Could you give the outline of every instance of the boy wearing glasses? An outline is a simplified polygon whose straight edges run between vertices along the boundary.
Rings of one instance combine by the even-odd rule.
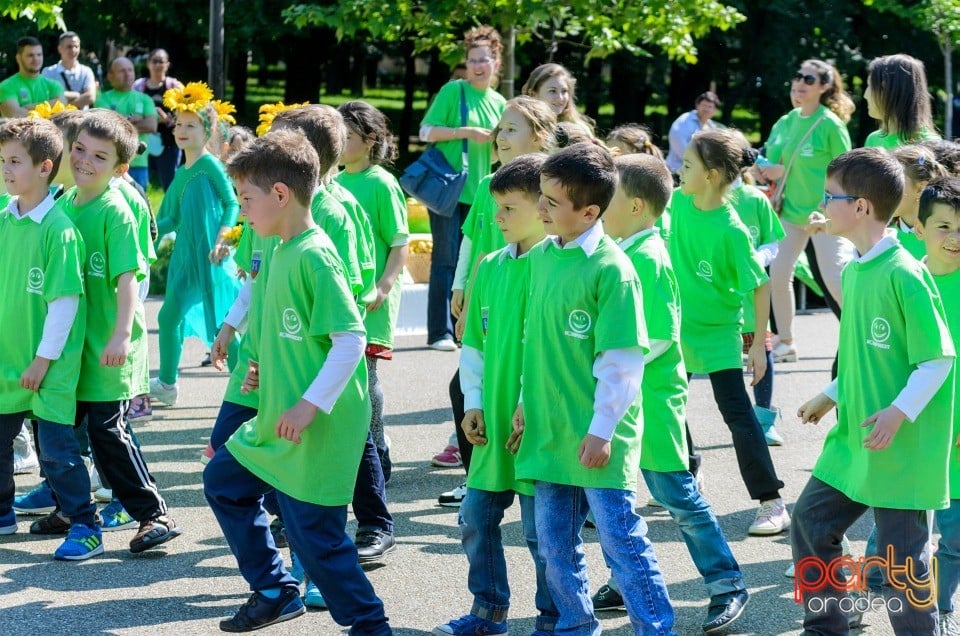
[[[890,620],[896,633],[929,634],[937,633],[936,568],[931,569],[927,510],[943,509],[949,504],[948,463],[952,441],[954,349],[937,288],[929,272],[884,231],[903,193],[904,178],[899,162],[883,150],[862,148],[838,156],[828,167],[823,206],[828,234],[848,238],[856,247],[859,256],[844,269],[842,281],[845,303],[840,325],[838,378],[799,409],[798,416],[806,423],[816,423],[836,406],[838,423],[827,435],[820,458],[794,510],[791,538],[796,571],[795,598],[804,603],[804,633],[847,634],[850,628],[843,608],[851,606],[845,592],[864,586],[859,575],[851,584],[831,585],[847,579],[830,563],[841,556],[841,536],[869,507],[874,509],[880,559],[875,565],[887,573],[884,594]]]

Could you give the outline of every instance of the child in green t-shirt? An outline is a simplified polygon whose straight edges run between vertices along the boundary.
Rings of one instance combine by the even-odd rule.
[[[837,379],[797,411],[803,422],[816,423],[836,407],[838,424],[828,432],[813,474],[796,503],[791,540],[796,567],[795,598],[804,605],[804,630],[819,633],[847,633],[848,618],[843,611],[847,590],[866,591],[863,575],[838,586],[823,573],[836,570],[836,559],[841,558],[840,536],[869,508],[874,508],[879,554],[888,583],[884,590],[890,620],[896,633],[931,634],[937,631],[937,609],[929,547],[930,532],[926,511],[947,508],[949,501],[948,467],[953,441],[953,365],[955,350],[945,321],[943,305],[929,271],[885,232],[904,190],[903,171],[896,159],[880,148],[862,148],[838,156],[828,166],[823,206],[827,232],[851,240],[860,255],[844,269],[842,285],[845,301],[839,336],[839,366]],[[906,580],[897,573],[909,569]]]
[[[366,392],[366,367],[361,362],[365,345],[364,326],[341,260],[329,238],[314,222],[309,204],[319,182],[320,162],[316,152],[302,135],[287,129],[268,133],[232,157],[228,165],[249,227],[262,236],[277,236],[282,240],[273,255],[263,291],[252,351],[260,365],[249,369],[244,388],[260,388],[259,412],[218,449],[204,471],[204,493],[253,592],[249,601],[219,626],[226,632],[250,631],[304,614],[297,580],[284,568],[282,558],[271,537],[260,497],[273,490],[286,523],[286,535],[311,580],[318,586],[336,623],[377,636],[391,634],[382,604],[359,566],[357,549],[345,532],[347,505],[351,500],[365,437],[369,439],[369,403]]]
[[[926,254],[924,243],[917,235],[915,230],[921,194],[926,186],[934,179],[948,175],[946,169],[939,163],[931,150],[919,144],[897,147],[892,153],[904,170],[904,194],[891,222],[896,231],[898,240],[905,249],[918,260],[922,260]]]
[[[779,492],[783,485],[777,476],[762,430],[744,385],[741,327],[744,295],[753,294],[755,335],[748,356],[748,366],[754,370],[752,385],[760,382],[766,373],[766,329],[770,305],[768,277],[755,256],[749,232],[729,202],[729,190],[745,165],[749,165],[756,156],[755,151],[743,147],[734,132],[724,129],[697,133],[686,148],[680,173],[680,188],[674,192],[670,205],[671,221],[669,251],[678,282],[681,300],[681,347],[688,374],[707,374],[719,409],[732,435],[740,473],[751,498],[759,501],[760,507],[748,531],[750,535],[775,535],[789,528],[790,519]],[[687,431],[692,453],[692,438]]]
[[[7,204],[0,212],[0,257],[2,261],[0,323],[6,327],[0,379],[0,534],[14,534],[18,529],[14,509],[14,482],[13,441],[27,417],[35,417],[42,469],[59,505],[58,519],[65,527],[67,538],[53,555],[59,560],[82,560],[103,553],[100,523],[90,497],[90,482],[73,429],[76,413],[76,392],[80,372],[86,314],[81,264],[84,259],[84,244],[76,228],[57,205],[49,191],[50,180],[62,158],[63,141],[55,125],[40,119],[17,119],[0,125],[0,153],[9,194]]]
[[[947,323],[952,335],[955,351],[960,345],[960,179],[954,177],[932,181],[921,196],[915,231],[926,247],[925,264],[932,275],[943,304]],[[941,535],[938,549],[935,555],[938,567],[938,605],[941,630],[945,628],[960,632],[960,626],[952,614],[955,608],[953,597],[960,584],[960,457],[956,441],[951,447],[949,470],[950,507],[936,512],[935,516]],[[958,376],[954,370],[954,427],[958,420],[957,416],[960,404],[957,400]]]
[[[616,240],[635,268],[643,291],[644,314],[650,343],[650,353],[645,356],[641,391],[644,428],[641,445],[640,467],[644,480],[654,499],[668,510],[679,526],[694,563],[704,578],[711,600],[703,630],[709,634],[725,628],[741,616],[749,598],[739,565],[732,553],[710,505],[699,491],[694,475],[688,469],[688,452],[684,428],[687,392],[687,379],[680,346],[680,302],[677,282],[667,250],[656,224],[671,197],[673,178],[663,159],[647,154],[629,154],[614,159],[620,176],[617,190],[603,218],[605,231]],[[593,598],[595,610],[623,609],[625,603],[613,578]]]
[[[512,432],[511,419],[519,401],[526,299],[529,281],[528,254],[546,235],[537,210],[540,184],[540,169],[546,157],[540,153],[524,155],[499,168],[488,185],[498,207],[494,216],[508,246],[489,255],[480,263],[473,285],[460,364],[466,413],[462,423],[467,440],[475,446],[466,492],[460,507],[462,543],[469,562],[468,585],[474,599],[470,613],[436,628],[433,633],[459,636],[508,633],[506,621],[510,602],[510,589],[500,527],[505,510],[513,504],[515,494],[519,495],[523,533],[534,560],[537,584],[535,600],[538,611],[535,628],[538,634],[553,633],[558,614],[547,587],[543,558],[539,555],[532,484],[515,479],[514,457],[506,447]]]
[[[636,471],[640,463],[643,421],[638,398],[648,344],[639,279],[630,261],[604,232],[599,220],[615,193],[618,172],[608,151],[588,142],[564,147],[544,163],[541,173],[540,211],[547,233],[555,235],[539,244],[529,255],[530,280],[524,334],[522,403],[515,414],[515,433],[521,437],[516,463],[516,478],[534,483],[538,540],[551,596],[559,611],[556,631],[599,632],[589,595],[581,532],[588,511],[593,513],[602,545],[637,632],[673,633],[674,613],[643,519],[635,512]]]

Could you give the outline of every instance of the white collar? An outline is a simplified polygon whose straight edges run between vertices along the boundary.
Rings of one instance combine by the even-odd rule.
[[[902,219],[903,218],[898,217],[897,221],[900,231],[907,233],[915,233],[912,227],[907,225]]]
[[[899,242],[894,232],[888,230],[882,239],[875,244],[868,252],[856,258],[855,261],[859,263],[865,263],[878,257],[885,252],[899,244]]]
[[[660,234],[660,229],[655,226],[638,232],[619,241],[618,246],[624,251],[636,243],[641,239],[652,234]]]
[[[14,196],[10,201],[6,211],[11,214],[16,218],[23,218],[24,216],[34,221],[35,223],[40,224],[50,210],[54,206],[55,202],[52,194],[48,194],[37,206],[23,216],[20,215],[18,206],[19,196]]]
[[[602,224],[598,222],[574,240],[560,247],[559,237],[555,236],[549,236],[544,246],[545,248],[552,243],[562,249],[567,249],[582,248],[588,258],[591,257],[598,247],[604,235]]]

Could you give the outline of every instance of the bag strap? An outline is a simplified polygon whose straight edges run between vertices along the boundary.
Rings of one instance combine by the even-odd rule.
[[[460,88],[460,106],[461,126],[466,128],[468,113],[464,86],[461,79]],[[468,143],[466,139],[462,139],[462,171],[466,172],[468,168]]]
[[[775,200],[782,197],[788,177],[796,159],[805,142],[816,128],[823,120],[826,116],[827,112],[826,109],[803,136],[792,154],[785,169],[784,175],[775,188],[772,198]]]
[[[60,74],[64,83],[65,87],[67,91],[71,91],[73,90],[70,84],[69,80],[65,71],[61,71]]]

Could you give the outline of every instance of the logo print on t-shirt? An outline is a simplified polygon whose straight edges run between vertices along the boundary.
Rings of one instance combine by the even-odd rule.
[[[302,341],[302,337],[297,335],[302,330],[302,321],[294,309],[290,308],[285,308],[282,314],[282,327],[284,331],[279,334],[281,338],[287,338],[298,341]]]
[[[758,239],[760,234],[760,229],[756,226],[751,226],[747,226],[750,234],[753,239]]]
[[[105,278],[105,258],[101,252],[95,252],[91,254],[89,262],[90,271],[90,275]]]
[[[891,331],[889,322],[885,318],[878,317],[873,319],[870,330],[870,337],[867,341],[867,344],[883,349],[889,349],[890,345],[885,343],[890,337]]]
[[[250,274],[252,279],[256,279],[262,265],[262,252],[259,250],[252,252]]]
[[[713,273],[711,264],[705,260],[701,260],[698,264],[697,269],[697,275],[709,282],[713,283],[712,279]]]
[[[37,294],[42,294],[42,290],[44,282],[44,273],[39,267],[32,267],[28,273],[28,281],[27,292]]]
[[[586,333],[589,331],[592,325],[592,319],[589,313],[580,309],[576,309],[571,311],[568,317],[568,322],[569,330],[565,331],[565,335],[581,339],[587,339]]]
[[[800,156],[805,157],[814,157],[814,148],[812,143],[806,143],[802,148],[799,153]]]

